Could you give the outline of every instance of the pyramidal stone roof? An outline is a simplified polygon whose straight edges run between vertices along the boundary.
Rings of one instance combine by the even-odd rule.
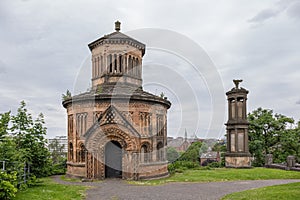
[[[102,37],[90,43],[88,46],[91,51],[96,47],[103,44],[128,44],[141,50],[144,56],[145,52],[145,44],[142,43],[120,32],[120,27],[115,27],[116,31],[107,35],[105,35]]]

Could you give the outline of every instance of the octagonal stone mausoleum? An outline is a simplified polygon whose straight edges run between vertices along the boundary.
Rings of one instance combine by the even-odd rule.
[[[67,112],[68,136],[67,176],[80,177],[90,179],[119,178],[136,180],[163,177],[168,175],[166,156],[167,130],[167,110],[170,108],[171,104],[168,100],[144,91],[142,87],[142,59],[145,53],[145,45],[138,41],[120,32],[120,22],[115,22],[115,32],[104,36],[96,40],[88,45],[92,55],[92,87],[88,92],[82,93],[65,99],[62,103]]]

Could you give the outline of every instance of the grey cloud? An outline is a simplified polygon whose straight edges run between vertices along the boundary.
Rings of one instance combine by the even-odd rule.
[[[0,60],[0,74],[4,74],[7,73],[7,69],[4,63]]]
[[[300,105],[300,99],[295,103],[298,104]]]
[[[300,2],[296,2],[292,4],[287,10],[287,14],[291,17],[300,19]]]
[[[280,12],[281,11],[277,11],[272,9],[266,9],[259,12],[259,13],[252,18],[247,21],[252,22],[256,23],[259,22],[263,22],[269,19],[276,17]]]
[[[48,111],[59,111],[55,108],[47,108]]]
[[[285,1],[280,1],[275,4],[274,3],[274,8],[271,8],[265,9],[256,14],[253,18],[249,19],[248,22],[253,23],[260,23],[270,19],[276,17],[283,12],[287,11],[288,16],[295,18],[300,18],[300,2],[297,0],[283,0]]]

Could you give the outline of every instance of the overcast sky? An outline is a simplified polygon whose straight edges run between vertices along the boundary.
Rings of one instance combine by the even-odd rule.
[[[276,112],[292,117],[298,122],[300,117],[300,0],[267,0],[263,1],[229,0],[184,1],[174,0],[157,1],[135,0],[110,1],[32,0],[0,0],[0,113],[11,110],[14,114],[21,100],[25,100],[30,111],[36,117],[41,111],[45,116],[48,133],[47,137],[53,137],[57,135],[66,135],[66,112],[61,103],[61,94],[69,89],[75,93],[83,91],[90,85],[89,60],[90,53],[87,44],[104,35],[114,31],[114,21],[121,21],[121,31],[140,39],[138,30],[147,28],[148,32],[166,29],[187,38],[177,41],[166,40],[173,48],[177,43],[194,42],[203,50],[202,56],[217,75],[215,81],[219,91],[215,89],[204,69],[200,68],[201,75],[194,73],[193,63],[184,55],[149,48],[150,40],[142,41],[148,48],[144,57],[144,89],[156,94],[164,91],[173,104],[169,111],[168,132],[169,136],[183,136],[186,128],[190,137],[195,133],[199,137],[222,137],[225,131],[223,124],[227,121],[225,92],[233,87],[232,79],[243,79],[242,87],[249,89],[248,112],[260,107],[272,109]],[[78,87],[80,77],[85,77],[86,85]],[[217,105],[213,100],[217,98],[218,102],[224,102],[223,106]],[[213,113],[217,113],[218,120],[213,119]],[[218,91],[218,96],[214,96],[214,91]]]

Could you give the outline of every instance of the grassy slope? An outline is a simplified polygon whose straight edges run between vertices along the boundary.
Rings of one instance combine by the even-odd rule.
[[[235,193],[227,195],[221,199],[225,200],[258,200],[256,199],[265,200],[279,200],[283,199],[294,200],[298,200],[300,196],[300,183],[290,183],[290,184],[271,186],[270,186],[262,188],[249,190]]]
[[[51,178],[41,178],[43,179],[38,179],[38,183],[34,186],[27,189],[23,191],[19,191],[14,199],[15,200],[22,200],[26,199],[33,200],[47,200],[51,199],[60,200],[68,200],[70,199],[75,200],[79,200],[84,199],[85,195],[85,191],[88,187],[84,186],[64,185],[58,184],[54,182]]]
[[[214,169],[208,170],[187,170],[182,173],[177,173],[167,178],[158,180],[140,181],[130,181],[130,183],[141,185],[154,185],[161,184],[169,182],[205,182],[224,181],[247,180],[256,180],[279,179],[300,179],[300,173],[293,171],[288,171],[273,169],[262,168],[242,169],[218,168]]]

